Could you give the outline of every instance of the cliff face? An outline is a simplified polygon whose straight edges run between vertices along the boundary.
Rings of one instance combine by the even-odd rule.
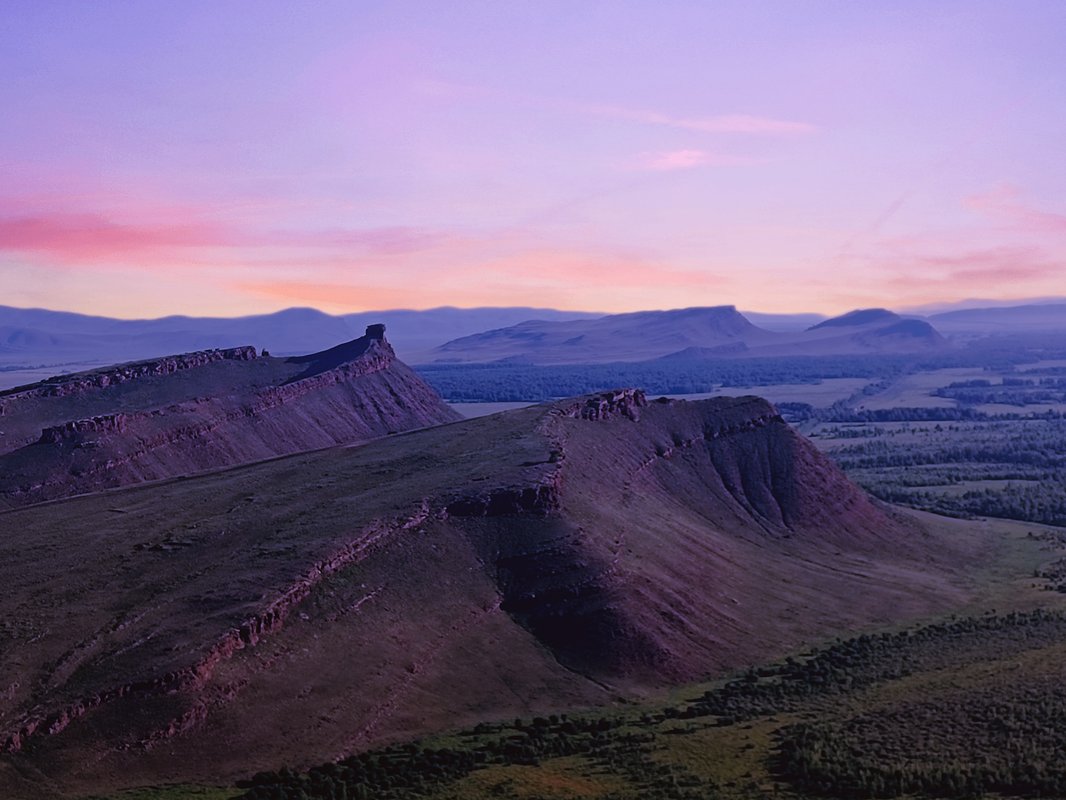
[[[316,763],[396,737],[502,717],[597,704],[736,668],[846,628],[930,613],[965,597],[955,571],[974,554],[873,504],[759,398],[728,398],[696,402],[648,400],[638,391],[622,390],[379,439],[358,448],[331,448],[205,475],[0,513],[0,619],[6,619],[0,665],[0,793],[16,797],[26,775],[55,796],[149,783],[229,780],[278,765]],[[301,380],[334,380],[329,368]]]
[[[452,421],[459,418],[434,392],[398,360],[377,325],[366,336],[320,353],[286,360],[257,356],[253,348],[207,351],[66,376],[4,395],[0,427],[5,433],[0,446],[0,505],[14,506],[233,465],[311,449],[361,442],[391,433]]]

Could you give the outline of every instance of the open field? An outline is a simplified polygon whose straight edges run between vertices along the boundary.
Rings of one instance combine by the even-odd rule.
[[[865,378],[828,378],[815,383],[794,383],[742,386],[722,386],[710,392],[690,394],[668,394],[672,398],[693,400],[714,397],[750,394],[758,395],[774,403],[786,402],[805,403],[817,408],[827,408],[840,401],[847,399],[871,383]]]

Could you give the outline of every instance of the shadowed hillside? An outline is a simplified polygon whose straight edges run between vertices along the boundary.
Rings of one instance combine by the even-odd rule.
[[[381,439],[357,448],[335,448],[194,477],[0,513],[0,617],[3,627],[0,789],[6,796],[49,796],[152,782],[234,779],[261,769],[321,762],[389,740],[491,718],[613,702],[759,660],[830,632],[930,613],[966,597],[958,570],[977,558],[978,541],[961,547],[874,504],[759,398],[646,402],[641,392],[627,390],[551,404]]]

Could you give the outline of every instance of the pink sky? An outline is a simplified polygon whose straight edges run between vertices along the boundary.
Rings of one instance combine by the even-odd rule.
[[[1066,4],[1055,2],[690,2],[464,3],[457,7],[433,3],[145,2],[15,2],[6,4],[0,34],[0,303],[131,317],[171,314],[234,315],[308,304],[332,312],[401,307],[524,305],[616,311],[730,303],[752,310],[840,312],[863,306],[904,307],[974,297],[1009,299],[1066,294],[1066,54]]]

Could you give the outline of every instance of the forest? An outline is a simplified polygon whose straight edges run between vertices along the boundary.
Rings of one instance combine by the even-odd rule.
[[[818,422],[807,434],[857,482],[882,500],[958,517],[989,516],[1066,526],[1066,421],[1058,411],[1025,416],[995,416],[971,413],[955,421],[938,413],[905,414],[895,408],[872,420],[861,414],[840,415],[849,422]],[[932,412],[957,410],[925,409]],[[909,416],[931,419],[905,419]]]

